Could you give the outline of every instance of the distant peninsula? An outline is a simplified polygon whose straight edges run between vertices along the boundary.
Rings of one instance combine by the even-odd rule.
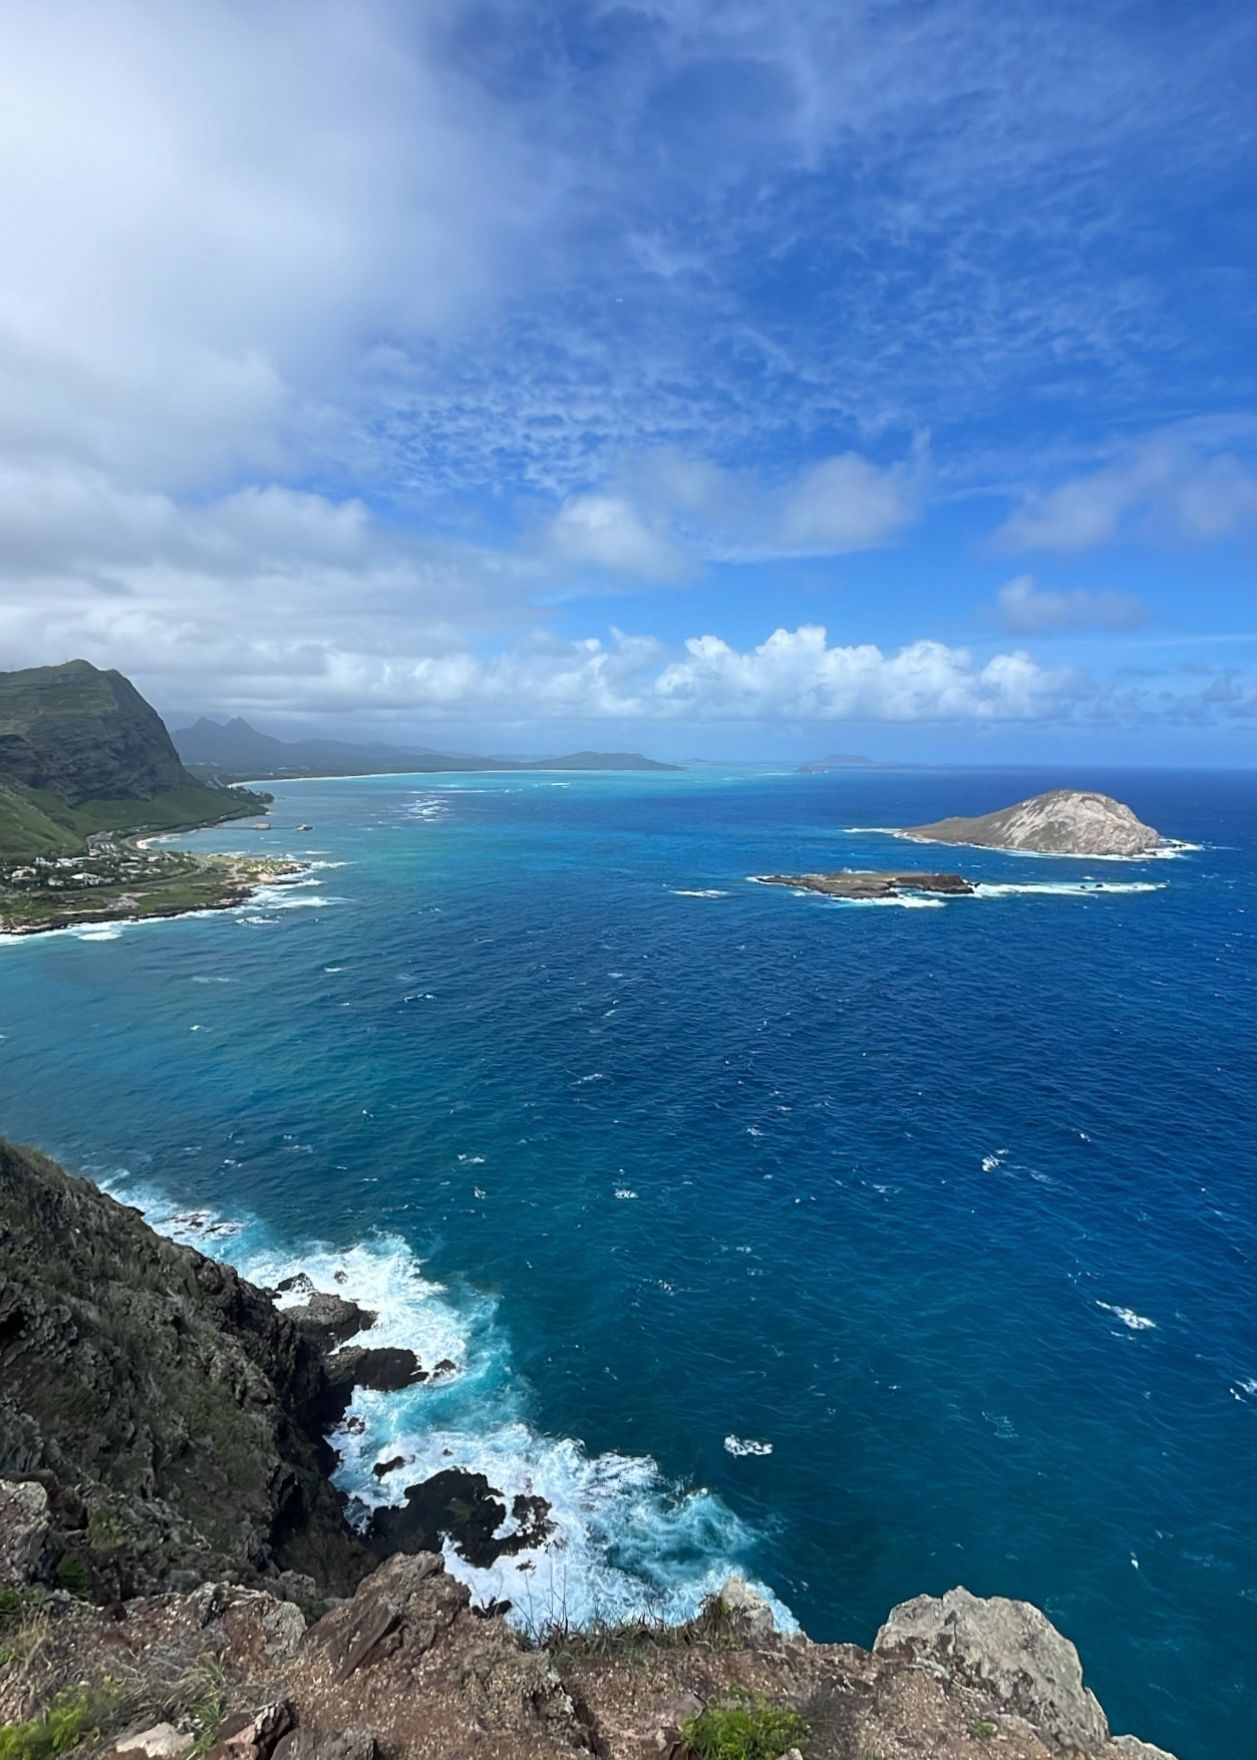
[[[223,782],[242,780],[276,780],[337,775],[443,773],[487,773],[503,771],[571,771],[668,772],[682,768],[637,753],[584,751],[557,756],[525,759],[442,752],[427,748],[407,748],[381,743],[359,744],[317,737],[288,742],[263,733],[238,716],[223,723],[203,716],[191,725],[174,732],[174,743],[184,763],[199,775]]]
[[[914,840],[1058,856],[1138,858],[1175,846],[1155,829],[1139,820],[1130,807],[1103,793],[1058,788],[983,815],[949,817],[933,823],[906,828],[899,834]]]
[[[260,858],[153,851],[137,840],[143,835],[184,830],[265,811],[269,796],[209,783],[186,770],[159,716],[124,675],[76,659],[65,664],[0,673],[0,933],[25,934],[128,917],[165,916],[239,904],[260,884],[293,876],[298,864]]]

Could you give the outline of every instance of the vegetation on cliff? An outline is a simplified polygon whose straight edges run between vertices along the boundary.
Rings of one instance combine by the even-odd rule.
[[[130,682],[118,672],[98,669],[83,659],[58,665],[0,673],[0,857],[47,856],[80,850],[89,833],[175,829],[261,810],[263,797],[209,785],[186,771],[161,719]]]
[[[223,1264],[154,1234],[137,1213],[33,1152],[0,1140],[0,1474],[38,1477],[50,1496],[62,1556],[79,1560],[93,1593],[126,1594],[164,1582],[179,1568],[253,1582],[293,1569],[331,1590],[350,1588],[372,1560],[344,1523],[340,1498],[326,1477],[334,1461],[323,1430],[338,1414],[323,1353],[270,1299]]]

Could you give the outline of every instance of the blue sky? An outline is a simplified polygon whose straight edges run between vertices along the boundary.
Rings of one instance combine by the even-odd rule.
[[[1256,15],[1244,4],[861,3],[544,5],[127,4],[13,0],[0,49],[0,222],[10,246],[0,292],[0,665],[83,655],[125,668],[167,713],[242,713],[264,725],[536,750],[574,743],[749,757],[857,749],[888,758],[1250,762],[1257,723]]]

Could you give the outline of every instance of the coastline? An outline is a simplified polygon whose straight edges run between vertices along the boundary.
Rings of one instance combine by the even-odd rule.
[[[290,858],[255,857],[225,853],[207,857],[194,870],[166,879],[120,885],[107,896],[86,898],[81,907],[50,899],[47,891],[25,898],[26,916],[0,906],[0,943],[31,937],[112,923],[128,923],[175,918],[235,909],[247,903],[264,886],[293,884],[311,872],[311,864]],[[38,908],[47,902],[46,913]]]

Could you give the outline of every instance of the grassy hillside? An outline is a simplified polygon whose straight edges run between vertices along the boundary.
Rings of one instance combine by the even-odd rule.
[[[62,665],[0,674],[0,860],[68,853],[81,849],[87,833],[95,831],[164,831],[259,811],[265,804],[261,796],[211,787],[185,770],[160,718],[123,675],[76,661]]]

